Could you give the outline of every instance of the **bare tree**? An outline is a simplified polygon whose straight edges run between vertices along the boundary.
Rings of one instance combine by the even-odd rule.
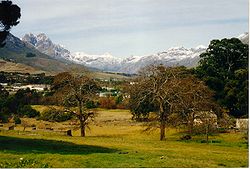
[[[214,93],[206,86],[204,82],[198,79],[191,75],[187,75],[187,76],[182,78],[181,81],[181,85],[182,84],[177,91],[178,91],[177,98],[174,103],[174,111],[180,114],[181,118],[188,126],[189,132],[191,133],[193,132],[194,122],[196,118],[201,118],[200,113],[203,112],[211,112],[211,109],[213,112],[217,112],[219,108],[217,104],[215,102],[213,98]]]
[[[174,101],[177,97],[176,90],[180,84],[179,75],[183,74],[184,68],[179,67],[173,68],[168,68],[161,65],[159,66],[150,66],[145,68],[141,71],[139,76],[134,85],[131,86],[129,90],[130,98],[130,107],[132,111],[136,114],[142,114],[146,115],[150,112],[157,112],[156,120],[160,123],[159,128],[160,126],[160,140],[165,140],[165,132],[167,119],[171,112]]]
[[[193,125],[196,114],[194,113],[201,111],[209,111],[213,109],[214,103],[211,99],[213,94],[204,84],[204,83],[191,75],[189,70],[184,67],[176,67],[172,68],[161,66],[150,66],[145,68],[140,72],[139,76],[133,85],[131,85],[128,91],[130,97],[130,101],[129,105],[131,110],[134,115],[139,117],[141,114],[144,118],[148,116],[150,112],[155,112],[156,114],[153,119],[149,119],[159,123],[160,133],[160,140],[165,140],[165,130],[167,126],[167,122],[173,113],[180,115],[181,119],[186,122],[187,122],[190,130],[192,132]],[[155,125],[155,122],[151,123],[151,124]]]
[[[94,113],[86,108],[86,103],[96,97],[97,92],[99,91],[99,87],[97,83],[94,80],[87,76],[83,75],[72,75],[68,73],[61,73],[56,76],[54,82],[53,89],[57,91],[57,97],[59,92],[62,97],[63,97],[62,102],[63,100],[63,105],[65,105],[67,111],[75,114],[78,119],[80,123],[81,136],[84,137],[86,132],[85,130],[87,126],[88,122],[94,115]],[[75,108],[73,107],[77,107],[77,109]]]

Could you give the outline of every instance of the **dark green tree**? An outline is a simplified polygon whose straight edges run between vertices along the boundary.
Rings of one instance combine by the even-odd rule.
[[[196,69],[196,75],[203,80],[204,80],[209,87],[216,92],[215,94],[215,98],[217,102],[229,111],[231,115],[237,116],[248,115],[248,54],[249,48],[247,44],[243,44],[239,39],[235,38],[230,38],[232,39],[212,40],[206,52],[200,55],[201,61],[200,59],[199,65]]]
[[[13,4],[12,3],[11,1],[7,0],[0,2],[0,47],[2,47],[6,44],[4,42],[9,33],[10,30],[12,26],[16,26],[19,22],[18,20],[21,16],[21,10],[17,5]]]
[[[9,95],[8,90],[7,92],[1,84],[0,87],[0,122],[7,122],[9,114],[8,108],[6,108],[6,99]]]

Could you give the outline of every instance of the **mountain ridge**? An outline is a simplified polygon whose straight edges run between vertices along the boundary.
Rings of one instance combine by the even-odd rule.
[[[31,34],[26,34],[22,39],[24,42],[28,43],[38,50],[53,57],[57,59],[65,59],[85,66],[94,68],[99,69],[103,71],[110,71],[124,73],[137,73],[138,70],[143,67],[152,64],[163,64],[167,66],[173,66],[178,65],[183,66],[192,67],[197,65],[199,59],[197,58],[201,53],[205,51],[206,47],[201,45],[197,46],[196,48],[192,48],[188,49],[183,47],[184,46],[178,47],[174,47],[170,48],[165,51],[159,52],[155,54],[150,55],[138,56],[131,56],[123,59],[119,58],[107,53],[100,55],[90,55],[83,52],[78,52],[72,53],[68,50],[63,47],[63,46],[55,44],[43,33],[36,35]]]
[[[138,72],[138,70],[145,66],[152,64],[162,64],[166,66],[180,66],[193,67],[197,66],[200,59],[200,54],[206,51],[206,47],[202,45],[192,48],[186,48],[182,46],[169,48],[166,50],[153,54],[149,55],[137,56],[130,56],[122,59],[114,56],[109,53],[105,53],[101,55],[93,55],[87,54],[83,52],[76,52],[72,53],[63,46],[58,44],[54,44],[50,38],[46,34],[42,33],[36,35],[29,33],[22,38],[22,42],[26,45],[39,51],[40,52],[50,56],[52,59],[61,61],[65,63],[74,63],[98,70],[109,72],[113,72],[134,74]],[[248,44],[249,40],[248,32],[245,32],[237,37],[244,43]]]
[[[2,48],[0,50],[0,58],[6,61],[14,63],[18,63],[32,67],[37,71],[40,71],[45,72],[50,74],[54,74],[65,71],[69,71],[73,69],[84,70],[86,68],[82,65],[78,65],[67,60],[62,58],[59,60],[43,53],[37,50],[32,44],[28,43],[25,42],[11,34],[9,34],[6,40],[6,45]]]

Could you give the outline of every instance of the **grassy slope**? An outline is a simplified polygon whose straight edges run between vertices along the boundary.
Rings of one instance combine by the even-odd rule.
[[[93,77],[98,78],[108,79],[113,78],[121,80],[125,80],[129,78],[129,77],[117,74],[113,74],[104,72],[93,71],[92,73]]]
[[[32,73],[39,74],[37,73],[42,73],[45,71],[41,71],[30,66],[18,63],[14,63],[2,60],[1,58],[0,60],[0,70],[6,72],[17,72],[28,73]]]
[[[91,125],[92,130],[87,132],[87,137],[83,138],[76,136],[72,137],[62,136],[47,132],[34,132],[0,131],[0,161],[1,167],[71,167],[75,168],[80,167],[248,167],[248,148],[242,139],[242,134],[238,133],[223,134],[211,137],[214,140],[220,140],[220,143],[213,143],[207,144],[201,143],[197,140],[203,139],[202,136],[197,137],[192,141],[186,142],[178,141],[180,135],[174,128],[167,131],[167,141],[159,141],[158,131],[150,133],[142,133],[142,127],[137,123],[130,121],[130,112],[122,110],[97,110],[96,122]],[[77,135],[78,133],[72,133]]]

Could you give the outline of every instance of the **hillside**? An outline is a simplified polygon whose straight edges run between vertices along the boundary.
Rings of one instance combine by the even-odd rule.
[[[27,65],[23,64],[10,62],[0,59],[0,70],[6,72],[17,72],[28,73],[37,74],[45,72],[40,70],[39,70]]]
[[[6,61],[11,62],[13,63],[9,65],[13,65],[17,63],[20,64],[25,67],[24,65],[29,66],[25,68],[22,69],[26,69],[30,71],[32,71],[28,73],[33,73],[37,71],[40,71],[45,72],[51,74],[59,73],[59,72],[76,70],[77,71],[84,71],[85,67],[68,61],[64,59],[58,60],[40,52],[36,49],[30,45],[22,41],[18,38],[10,34],[7,39],[6,41],[6,45],[5,47],[0,49],[0,58]],[[6,67],[10,64],[6,64],[4,69],[0,70],[5,70],[5,69],[10,70],[16,71],[19,69],[15,70],[16,69],[12,67],[8,68]]]

